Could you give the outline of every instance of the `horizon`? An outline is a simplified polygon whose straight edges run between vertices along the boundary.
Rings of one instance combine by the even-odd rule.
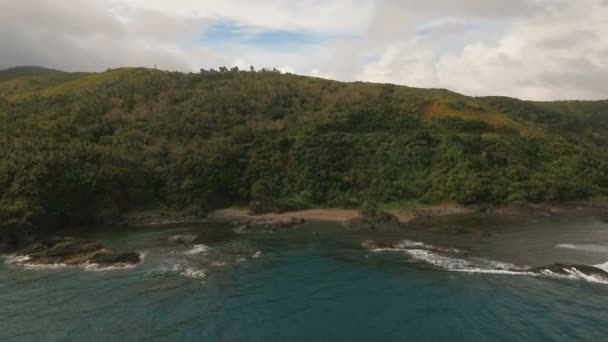
[[[608,30],[608,0],[587,0],[575,3],[562,0],[519,0],[510,2],[461,0],[445,3],[435,0],[425,2],[380,0],[322,1],[312,0],[296,4],[282,0],[259,0],[246,3],[234,0],[217,3],[210,1],[176,0],[171,2],[160,0],[97,0],[85,2],[66,0],[18,1],[0,0],[0,69],[18,65],[36,65],[65,71],[98,72],[124,65],[134,65],[171,71],[191,72],[220,66],[246,68],[250,66],[276,68],[283,72],[347,82],[356,81],[402,85],[419,88],[441,88],[472,96],[505,96],[529,100],[554,100],[565,99],[598,100],[606,98],[604,86],[608,80],[608,40],[601,32]]]

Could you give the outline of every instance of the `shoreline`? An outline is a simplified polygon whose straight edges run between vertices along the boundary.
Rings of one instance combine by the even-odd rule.
[[[266,223],[286,223],[292,220],[296,220],[341,223],[364,216],[359,209],[345,208],[318,208],[298,210],[276,213],[270,213],[255,215],[250,214],[249,209],[232,207],[212,211],[202,217],[169,210],[133,212],[125,216],[117,225],[135,227],[158,227],[183,224],[194,224],[212,221],[238,224],[247,222]],[[465,205],[449,202],[425,205],[412,208],[399,208],[383,211],[396,217],[403,225],[418,219],[457,215],[490,214],[517,217],[549,217],[561,215],[578,215],[582,214],[605,215],[608,219],[608,198],[596,198],[587,200],[559,203],[527,204],[519,206],[494,206],[486,204],[479,204]]]
[[[522,206],[503,206],[495,207],[484,205],[463,205],[452,203],[444,203],[429,205],[411,209],[396,209],[385,211],[394,216],[404,225],[420,218],[427,218],[454,215],[481,214],[489,214],[509,216],[544,217],[573,214],[608,214],[608,199],[600,199],[595,201],[584,201],[555,204],[529,204]],[[354,219],[363,217],[360,211],[355,209],[323,208],[299,210],[281,213],[270,213],[258,215],[251,215],[246,208],[227,208],[213,211],[208,214],[207,219],[213,221],[239,223],[246,222],[283,223],[293,220],[298,220],[341,223]]]

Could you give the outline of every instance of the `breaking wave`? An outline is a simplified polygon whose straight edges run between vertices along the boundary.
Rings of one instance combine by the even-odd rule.
[[[563,244],[559,244],[554,247],[556,248],[571,249],[587,251],[588,252],[600,253],[604,253],[608,254],[608,244],[606,243],[593,243],[579,244],[565,243]]]
[[[576,265],[562,265],[558,264],[540,267],[518,266],[510,263],[480,258],[464,258],[458,255],[460,250],[425,244],[420,242],[406,240],[389,246],[376,244],[370,240],[363,243],[364,247],[374,252],[398,252],[406,254],[410,257],[410,262],[417,263],[424,263],[439,269],[452,272],[505,275],[550,277],[560,279],[581,280],[594,283],[608,284],[608,262],[596,266]]]
[[[5,263],[9,265],[18,266],[25,269],[36,270],[47,270],[70,269],[75,269],[79,268],[88,271],[94,271],[99,272],[123,270],[135,268],[143,262],[147,252],[140,252],[140,262],[136,264],[119,263],[110,265],[105,265],[94,263],[86,262],[82,264],[74,265],[70,265],[63,263],[56,263],[46,264],[31,262],[32,258],[27,255],[12,255],[6,256]]]
[[[195,255],[207,252],[208,250],[209,252],[209,246],[202,244],[198,245],[194,245],[193,248],[185,252],[186,255]]]

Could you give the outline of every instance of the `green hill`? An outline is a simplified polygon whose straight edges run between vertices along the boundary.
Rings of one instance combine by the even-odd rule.
[[[355,207],[411,200],[429,202],[446,200],[464,203],[514,203],[563,201],[605,194],[608,188],[608,101],[530,102],[498,97],[474,98],[439,89],[421,89],[384,84],[348,83],[270,72],[245,72],[231,71],[188,74],[127,67],[102,73],[67,73],[39,68],[16,68],[0,72],[0,220],[21,219],[47,225],[79,224],[115,217],[128,211],[161,205],[202,211],[233,204],[251,204],[259,210],[317,207]]]

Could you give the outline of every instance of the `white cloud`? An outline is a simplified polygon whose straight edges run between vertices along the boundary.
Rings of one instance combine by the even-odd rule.
[[[287,0],[224,0],[220,1],[202,0],[104,0],[115,7],[124,10],[138,10],[143,8],[188,18],[202,18],[214,20],[230,20],[245,27],[289,31],[302,31],[318,33],[347,33],[358,32],[364,29],[374,4],[373,0],[342,0],[338,1],[316,0],[299,1]]]
[[[96,70],[125,65],[157,66],[164,69],[192,71],[202,67],[233,66],[276,67],[284,71],[349,81],[356,80],[397,83],[423,87],[442,87],[472,95],[500,94],[532,99],[585,98],[591,99],[608,97],[604,90],[608,80],[608,7],[607,0],[450,0],[335,0],[292,1],[288,0],[225,0],[221,2],[206,0],[0,0],[0,68],[16,65],[39,65],[67,70]],[[264,45],[251,38],[268,32],[288,32],[316,37],[317,41],[296,41],[282,44]],[[202,38],[208,28],[228,22],[242,40],[208,42]]]

